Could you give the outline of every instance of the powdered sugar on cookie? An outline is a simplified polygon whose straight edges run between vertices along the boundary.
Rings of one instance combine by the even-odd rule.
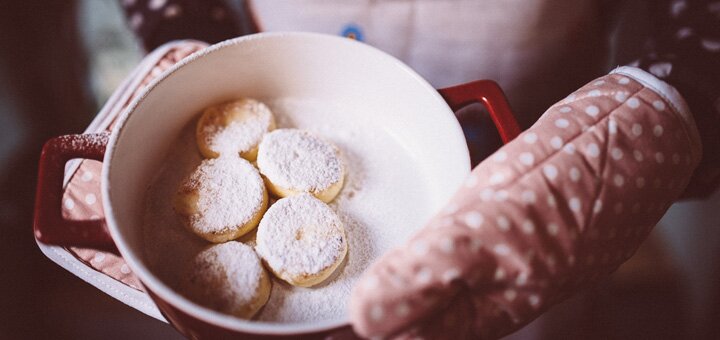
[[[334,145],[306,131],[295,129],[280,129],[267,134],[260,144],[257,163],[261,173],[265,176],[275,185],[290,190],[308,192],[320,192],[341,181],[344,171],[339,151]]]
[[[206,117],[200,127],[199,135],[205,145],[209,150],[221,155],[244,153],[256,147],[262,139],[264,134],[270,130],[274,124],[271,111],[265,104],[251,99],[243,99],[208,108],[205,113]]]
[[[337,265],[341,262],[347,251],[347,242],[344,229],[341,221],[337,214],[327,205],[309,194],[301,194],[279,200],[270,207],[261,221],[257,234],[257,248],[258,253],[278,276],[290,282],[296,282],[319,275]]]
[[[201,303],[215,309],[245,317],[250,317],[263,305],[267,298],[269,287],[260,287],[269,283],[264,270],[257,255],[252,248],[239,242],[231,241],[207,248],[196,256],[187,272],[185,289],[187,294]]]
[[[198,196],[196,207],[197,211],[189,216],[189,225],[193,231],[201,233],[219,233],[243,225],[252,219],[262,208],[265,195],[265,187],[256,169],[247,161],[236,155],[230,155],[214,159],[205,159],[181,185],[180,194],[196,192]]]

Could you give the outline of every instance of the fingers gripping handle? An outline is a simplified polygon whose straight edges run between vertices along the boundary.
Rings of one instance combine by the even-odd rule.
[[[479,80],[438,90],[441,95],[449,105],[453,111],[457,111],[462,108],[472,103],[479,102],[483,104],[487,109],[498,131],[503,143],[508,143],[520,134],[521,130],[516,120],[513,115],[509,105],[503,92],[496,82],[489,80]]]
[[[88,247],[106,251],[118,252],[102,220],[66,220],[62,215],[63,180],[66,161],[77,158],[91,159],[102,161],[108,141],[109,133],[99,133],[97,134],[69,135],[56,137],[45,143],[40,157],[35,207],[34,226],[34,233],[37,240],[43,243],[61,246],[69,246]]]

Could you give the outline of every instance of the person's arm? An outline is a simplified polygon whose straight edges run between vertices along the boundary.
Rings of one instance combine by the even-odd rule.
[[[439,213],[407,243],[383,256],[368,269],[353,291],[350,316],[355,329],[361,336],[451,338],[499,338],[532,321],[553,305],[609,276],[634,253],[670,205],[682,196],[709,193],[718,182],[720,132],[718,90],[720,85],[719,6],[709,1],[662,1],[652,1],[654,28],[649,52],[632,67],[623,67],[594,80],[551,107],[528,131],[480,163],[444,210]]]
[[[356,331],[363,336],[421,335],[430,338],[499,338],[527,324],[555,304],[607,277],[632,255],[673,202],[680,197],[701,157],[700,139],[693,118],[681,96],[670,86],[638,68],[625,67],[592,81],[548,109],[534,125],[478,165],[445,208],[408,242],[384,255],[369,268],[355,287],[351,304],[351,319]]]
[[[128,26],[133,30],[145,49],[149,51],[169,41],[179,39],[194,39],[210,43],[218,42],[241,35],[244,30],[233,9],[223,0],[119,0],[126,15]]]
[[[697,123],[704,151],[702,159],[688,186],[684,196],[689,197],[707,196],[716,190],[720,182],[720,2],[708,0],[654,0],[648,2],[652,24],[650,38],[646,43],[646,54],[633,63],[676,88],[686,101]]]

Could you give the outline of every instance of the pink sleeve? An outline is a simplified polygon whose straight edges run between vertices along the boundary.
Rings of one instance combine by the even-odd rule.
[[[519,328],[568,295],[607,276],[632,255],[651,229],[682,192],[702,155],[697,129],[682,99],[672,88],[639,69],[622,68],[613,73],[595,80],[550,108],[536,124],[479,165],[444,210],[406,244],[388,253],[368,269],[354,291],[351,303],[351,317],[355,329],[361,336],[421,335],[433,338],[497,338]]]

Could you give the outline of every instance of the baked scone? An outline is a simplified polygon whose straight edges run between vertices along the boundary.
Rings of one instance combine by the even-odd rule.
[[[231,241],[225,243],[212,245],[196,255],[188,267],[184,276],[181,289],[190,299],[209,308],[243,318],[250,319],[263,307],[268,300],[271,289],[271,281],[258,256],[252,248],[238,241]]]
[[[326,203],[332,201],[339,192],[343,185],[345,172],[339,149],[332,144],[304,130],[292,129],[279,129],[265,135],[259,147],[257,165],[266,182],[268,189],[278,197],[286,197],[304,192],[308,192]]]
[[[262,179],[255,167],[246,160],[235,155],[230,155],[212,159],[206,159],[187,177],[182,182],[177,192],[174,202],[175,211],[180,214],[189,230],[208,241],[217,243],[235,239],[247,233],[257,226],[268,205],[268,195]]]
[[[198,147],[203,156],[207,158],[215,158],[222,154],[237,154],[250,161],[254,161],[257,157],[258,145],[265,134],[275,128],[275,120],[271,111],[265,104],[253,99],[244,98],[205,108],[197,124],[196,137]]]
[[[278,200],[268,210],[262,219],[257,231],[257,243],[256,250],[267,266],[277,277],[295,286],[310,287],[318,284],[325,280],[339,267],[348,252],[348,244],[344,227],[339,217],[328,205],[307,193],[303,193]]]

